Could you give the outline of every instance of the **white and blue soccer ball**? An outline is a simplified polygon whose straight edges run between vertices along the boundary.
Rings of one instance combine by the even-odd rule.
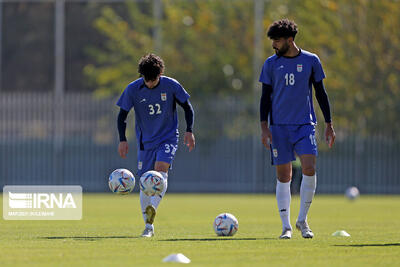
[[[359,188],[352,186],[354,187],[350,187],[346,189],[345,195],[348,199],[353,200],[357,199],[359,197],[360,193],[358,189]]]
[[[148,196],[153,196],[160,195],[166,186],[166,182],[160,172],[155,171],[151,170],[153,171],[148,171],[143,174],[140,179],[140,190],[145,194]]]
[[[219,236],[233,236],[237,231],[239,226],[238,221],[235,216],[229,213],[223,213],[218,215],[215,219],[213,224],[215,233]]]
[[[134,176],[129,170],[125,169],[116,169],[110,174],[108,183],[111,191],[117,194],[128,194],[134,189],[135,185],[135,178]]]

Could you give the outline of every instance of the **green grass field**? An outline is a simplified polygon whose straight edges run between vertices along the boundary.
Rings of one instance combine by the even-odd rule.
[[[342,196],[325,196],[317,195],[311,207],[309,218],[309,223],[315,234],[313,240],[303,239],[297,230],[291,240],[281,240],[277,238],[281,231],[281,226],[274,195],[222,194],[167,194],[159,208],[155,223],[156,236],[148,239],[139,238],[144,226],[140,212],[138,193],[122,196],[110,194],[85,194],[83,198],[83,219],[79,221],[9,221],[1,220],[0,231],[0,265],[19,266],[23,265],[50,266],[149,266],[178,265],[173,263],[162,263],[162,259],[171,253],[182,253],[192,260],[191,265],[206,266],[377,266],[398,266],[400,258],[400,196],[363,196],[355,202],[350,202]],[[213,231],[212,224],[215,216],[223,212],[230,212],[239,219],[239,229],[235,237],[217,237]],[[292,200],[292,225],[294,225],[299,206],[299,198],[295,196]],[[352,237],[335,237],[331,235],[334,231],[345,229]]]

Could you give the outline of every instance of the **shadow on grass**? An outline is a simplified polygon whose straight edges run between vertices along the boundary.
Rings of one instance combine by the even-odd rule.
[[[396,246],[400,246],[400,243],[386,243],[382,244],[359,244],[343,245],[335,245],[333,246],[344,247],[381,247]]]
[[[277,238],[233,238],[221,237],[219,238],[182,238],[170,239],[158,240],[161,241],[167,241],[171,242],[182,241],[247,241],[266,240],[274,240]]]
[[[140,237],[136,236],[68,236],[52,236],[48,237],[40,237],[40,239],[57,240],[62,240],[62,239],[66,240],[70,239],[71,240],[76,240],[93,241],[105,239],[136,239]]]
[[[39,237],[39,239],[56,240],[68,240],[89,241],[94,241],[106,239],[134,239],[141,238],[138,236],[49,236],[47,237]],[[157,240],[160,241],[167,241],[171,242],[182,241],[245,241],[268,240],[276,240],[276,238],[237,238],[225,237],[222,237],[218,238],[183,238],[169,239]]]

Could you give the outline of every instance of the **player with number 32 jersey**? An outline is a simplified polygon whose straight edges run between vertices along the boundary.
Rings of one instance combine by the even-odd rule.
[[[178,117],[176,108],[177,104],[181,106],[185,112],[186,128],[184,142],[190,151],[195,147],[195,140],[192,132],[193,128],[194,112],[191,104],[189,100],[189,95],[181,85],[175,79],[162,75],[164,70],[164,62],[159,56],[152,54],[147,54],[140,59],[138,69],[141,77],[129,84],[123,92],[117,103],[120,108],[118,119],[118,128],[120,140],[118,151],[121,157],[125,158],[128,151],[128,146],[127,139],[125,135],[126,127],[126,119],[129,111],[133,108],[135,112],[135,123],[137,143],[138,176],[141,176],[148,171],[153,170],[159,172],[162,176],[164,180],[164,188],[160,195],[154,196],[147,196],[141,190],[140,195],[141,208],[145,225],[142,237],[152,237],[154,234],[154,228],[153,223],[158,206],[167,189],[168,172],[171,166],[178,148],[179,133],[178,130]]]
[[[152,89],[147,88],[144,83],[143,78],[138,79],[127,86],[117,103],[118,106],[127,111],[133,107],[135,112],[135,122],[136,136],[139,146],[145,149],[151,149],[155,147],[165,140],[177,138],[179,134],[178,131],[178,118],[176,108],[176,100],[183,104],[189,99],[189,95],[181,85],[175,80],[166,76],[161,76],[159,80],[159,85]]]

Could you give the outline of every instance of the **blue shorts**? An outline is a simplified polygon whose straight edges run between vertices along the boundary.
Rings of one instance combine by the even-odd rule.
[[[174,138],[161,143],[159,146],[153,149],[145,150],[138,150],[138,170],[137,175],[141,178],[142,174],[150,170],[154,170],[154,165],[156,161],[160,161],[165,162],[170,164],[170,170],[175,156],[175,154],[178,148],[178,138]]]
[[[271,161],[272,165],[279,165],[287,163],[295,160],[295,152],[298,156],[306,154],[318,155],[317,146],[315,135],[315,125],[305,124],[307,125],[271,125],[270,128],[272,134],[271,155]]]

